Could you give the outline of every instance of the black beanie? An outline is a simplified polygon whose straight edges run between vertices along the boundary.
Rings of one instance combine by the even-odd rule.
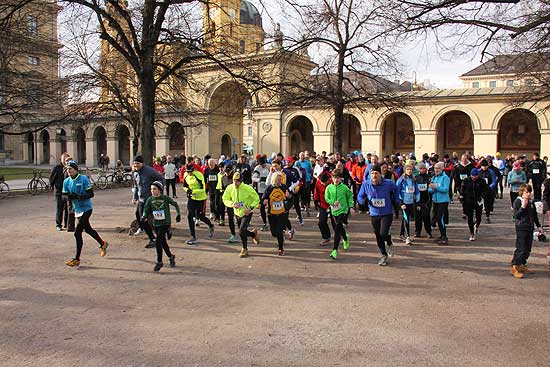
[[[135,162],[144,163],[143,157],[141,155],[137,155],[137,157],[136,155],[133,161]]]

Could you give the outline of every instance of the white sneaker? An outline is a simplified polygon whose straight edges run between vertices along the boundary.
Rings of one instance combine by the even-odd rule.
[[[411,238],[407,236],[405,240],[405,244],[410,246],[411,244],[412,246],[412,243],[410,239]]]
[[[139,228],[134,232],[134,236],[137,236],[143,233],[142,229],[140,228]]]
[[[471,235],[469,239],[471,241],[475,241],[475,236],[473,235]]]

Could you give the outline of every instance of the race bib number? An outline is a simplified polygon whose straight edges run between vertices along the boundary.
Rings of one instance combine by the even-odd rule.
[[[164,220],[165,218],[165,214],[164,210],[154,210],[153,213],[153,218],[156,220]]]
[[[415,190],[413,186],[406,186],[406,193],[411,194],[415,192]]]
[[[211,181],[217,181],[217,175],[209,175],[208,180]]]
[[[331,207],[332,207],[332,210],[340,210],[342,207],[340,202],[339,201],[335,201]]]
[[[538,169],[533,169],[533,174],[539,174],[540,170]]]
[[[85,213],[83,212],[75,212],[74,215],[75,213],[75,218],[79,218]]]
[[[488,178],[484,178],[484,180],[485,180],[488,185],[489,183],[489,179]]]
[[[418,187],[419,191],[427,191],[427,184],[418,184]]]
[[[277,212],[283,210],[284,206],[284,202],[282,201],[275,201],[273,202],[272,203],[272,210],[273,212]]]
[[[238,208],[244,208],[245,204],[244,206],[244,202],[238,202],[234,203],[237,204],[233,207]]]
[[[380,208],[385,207],[385,198],[374,198],[376,199],[372,199],[371,202],[374,207],[378,207]]]
[[[467,178],[467,174],[460,174],[460,178],[461,180],[465,180]]]

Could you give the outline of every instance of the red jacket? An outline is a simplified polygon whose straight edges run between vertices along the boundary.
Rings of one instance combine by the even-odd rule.
[[[322,208],[326,210],[331,206],[326,202],[325,198],[325,194],[326,186],[333,182],[330,178],[326,185],[324,185],[319,178],[316,182],[316,184],[314,194],[314,201],[319,202],[319,203],[321,207]]]
[[[156,162],[154,163],[153,163],[152,167],[158,172],[163,175],[164,175],[165,169],[164,171],[164,167],[160,164],[157,164]]]

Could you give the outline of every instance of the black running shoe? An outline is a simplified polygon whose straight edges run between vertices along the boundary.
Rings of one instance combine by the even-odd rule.
[[[150,240],[148,244],[144,247],[147,248],[155,248],[156,246],[156,241],[157,240],[153,239],[151,240]]]
[[[157,272],[163,267],[163,263],[161,262],[157,262],[153,270],[156,272]]]
[[[170,267],[175,267],[176,265],[175,258],[176,258],[174,254],[172,254],[172,257],[171,255],[169,259],[170,263]]]

